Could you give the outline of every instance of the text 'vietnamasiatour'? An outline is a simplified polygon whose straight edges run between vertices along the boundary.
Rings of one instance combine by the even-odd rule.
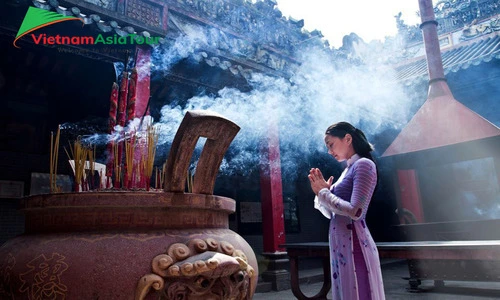
[[[160,37],[145,37],[135,34],[131,34],[127,36],[122,36],[114,35],[106,37],[99,33],[96,37],[92,36],[68,36],[40,34],[31,34],[34,43],[38,45],[110,45],[135,45],[133,44],[141,45],[145,44],[150,45],[158,44]]]

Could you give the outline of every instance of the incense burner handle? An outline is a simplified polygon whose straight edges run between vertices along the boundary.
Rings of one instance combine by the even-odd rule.
[[[164,190],[167,192],[184,192],[189,165],[197,143],[200,137],[207,138],[198,162],[193,187],[192,193],[203,194],[213,194],[214,187],[217,174],[224,155],[232,141],[240,129],[240,127],[231,121],[213,112],[201,111],[188,111],[181,123],[175,135],[167,161]]]

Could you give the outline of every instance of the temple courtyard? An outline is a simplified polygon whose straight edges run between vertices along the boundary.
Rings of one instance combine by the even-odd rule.
[[[500,299],[500,282],[484,282],[462,281],[445,281],[443,287],[435,287],[433,280],[424,280],[419,287],[419,291],[408,291],[409,286],[408,281],[409,274],[407,264],[405,260],[393,259],[382,259],[382,269],[386,299],[406,300],[407,299],[466,300],[479,299]],[[312,296],[320,290],[322,285],[322,269],[300,270],[299,275],[301,279],[301,289],[306,296]],[[261,292],[258,288],[253,300],[285,300],[296,299],[291,290]],[[331,299],[330,293],[327,299]]]

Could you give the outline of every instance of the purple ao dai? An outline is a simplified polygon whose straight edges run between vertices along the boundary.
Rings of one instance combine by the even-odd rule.
[[[377,182],[376,164],[367,158],[361,158],[356,154],[347,161],[347,167],[339,178],[332,186],[330,190],[325,188],[319,191],[318,196],[315,200],[315,208],[321,211],[326,217],[330,218],[329,237],[332,290],[332,296],[334,300],[353,300],[358,299],[365,300],[369,298],[373,300],[385,299],[382,276],[378,252],[375,243],[365,222],[366,213]],[[363,268],[359,268],[360,263]],[[355,243],[359,243],[359,247]]]

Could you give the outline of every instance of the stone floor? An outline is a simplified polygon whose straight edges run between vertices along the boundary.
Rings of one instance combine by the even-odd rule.
[[[444,287],[434,287],[434,282],[430,280],[423,281],[418,292],[411,292],[406,289],[409,287],[408,282],[405,278],[409,277],[406,261],[402,260],[388,260],[382,262],[382,269],[386,299],[404,300],[409,299],[452,300],[473,300],[500,299],[500,282],[446,281]],[[300,272],[302,280],[301,289],[307,297],[316,294],[320,289],[323,283],[318,281],[321,270],[318,269],[314,270],[305,270]],[[290,300],[295,298],[291,290],[260,292],[255,294],[253,300]],[[313,278],[308,280],[302,276]],[[327,299],[331,299],[330,294]]]

